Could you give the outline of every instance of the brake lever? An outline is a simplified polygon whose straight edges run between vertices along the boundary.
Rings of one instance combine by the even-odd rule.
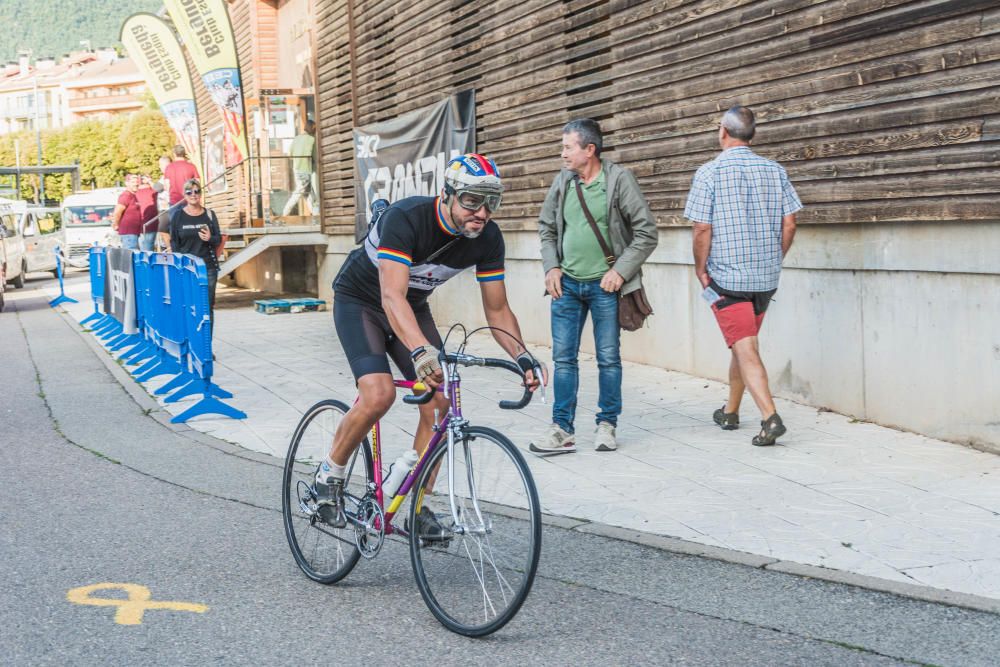
[[[541,400],[543,404],[547,404],[546,395],[546,385],[545,381],[548,377],[548,369],[544,362],[538,361],[536,359],[536,363],[534,367],[539,384],[539,389],[541,393]]]

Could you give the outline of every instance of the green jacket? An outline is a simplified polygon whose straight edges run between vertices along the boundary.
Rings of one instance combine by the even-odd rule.
[[[608,221],[611,248],[617,258],[613,268],[626,280],[621,291],[625,294],[641,288],[641,266],[654,250],[658,242],[658,234],[653,216],[634,176],[630,171],[606,159],[601,159],[607,185]],[[575,172],[563,169],[555,179],[544,201],[539,217],[539,229],[543,267],[545,273],[554,268],[560,268],[562,261],[563,203],[568,191],[575,196],[575,187],[572,183]]]

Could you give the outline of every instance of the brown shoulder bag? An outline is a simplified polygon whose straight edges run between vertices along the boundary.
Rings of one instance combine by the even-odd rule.
[[[644,286],[625,295],[619,289],[618,314],[619,326],[626,331],[636,331],[642,327],[646,319],[653,311],[646,297]],[[575,177],[574,181],[581,208],[591,228],[597,239],[609,268],[613,268],[616,258],[600,231],[585,201],[579,177]]]

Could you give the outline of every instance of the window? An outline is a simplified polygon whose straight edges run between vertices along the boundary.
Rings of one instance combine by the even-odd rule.
[[[37,226],[39,233],[43,235],[58,232],[61,228],[61,218],[59,213],[49,213],[45,214],[39,214],[36,218]]]

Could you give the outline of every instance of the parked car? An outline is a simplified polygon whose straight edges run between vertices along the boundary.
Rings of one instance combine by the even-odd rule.
[[[18,223],[18,227],[25,244],[25,262],[28,272],[49,271],[56,275],[57,265],[55,253],[57,247],[62,248],[65,253],[66,237],[63,227],[59,208],[32,206],[28,205],[20,216]]]
[[[79,259],[89,263],[89,248],[93,245],[108,245],[110,240],[117,236],[111,228],[111,217],[123,188],[104,188],[90,191],[74,193],[65,197],[62,203],[62,222],[65,232],[66,254],[72,259]]]
[[[5,256],[5,268],[4,281],[12,284],[17,288],[23,288],[26,273],[28,269],[25,254],[25,242],[19,231],[18,222],[24,203],[0,198],[0,234],[4,236]]]

